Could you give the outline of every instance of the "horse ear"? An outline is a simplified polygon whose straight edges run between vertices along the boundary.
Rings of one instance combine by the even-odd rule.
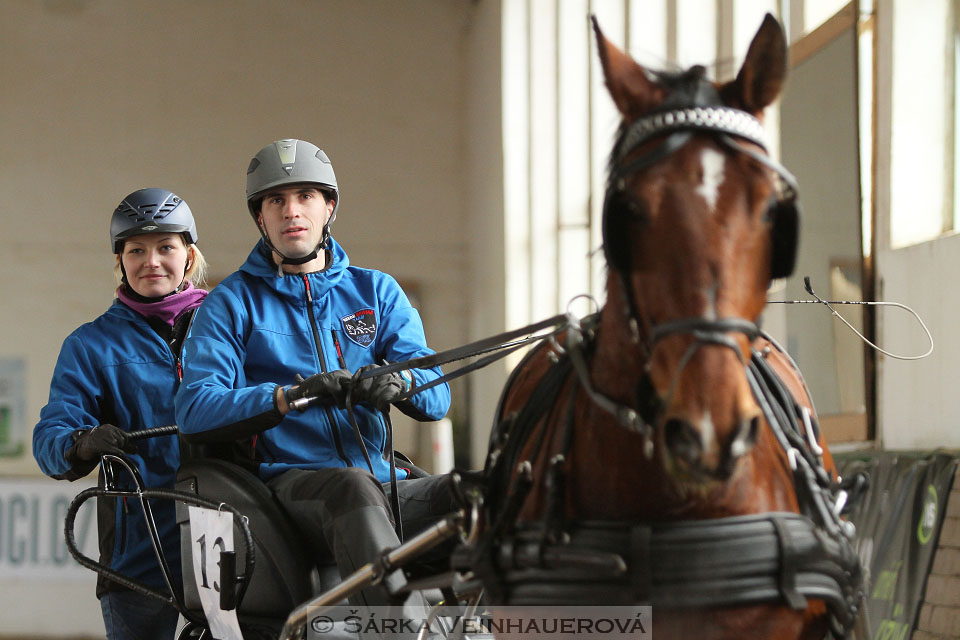
[[[724,87],[721,92],[728,103],[757,115],[777,97],[783,86],[787,73],[787,44],[784,32],[778,21],[768,12],[748,49],[746,58],[735,80]]]
[[[620,113],[625,117],[637,117],[663,101],[663,91],[659,85],[648,77],[646,70],[625,53],[605,38],[594,15],[591,19],[598,45],[599,54],[607,88]]]

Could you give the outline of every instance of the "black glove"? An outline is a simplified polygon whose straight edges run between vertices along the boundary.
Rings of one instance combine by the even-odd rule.
[[[299,380],[297,385],[285,390],[285,397],[291,408],[300,411],[304,411],[309,407],[321,403],[334,403],[342,407],[345,401],[346,389],[346,383],[353,377],[345,368],[334,371],[316,374],[308,378]]]
[[[386,411],[391,403],[395,402],[408,388],[408,381],[397,372],[373,376],[356,381],[351,392],[351,402],[356,403],[366,403],[372,405],[381,411]],[[365,372],[380,368],[375,363],[360,368],[357,373]]]
[[[67,459],[86,462],[96,461],[104,454],[120,455],[124,453],[135,454],[138,450],[134,441],[130,439],[129,433],[111,424],[103,424],[92,429],[79,431],[75,437],[74,444],[67,453]]]

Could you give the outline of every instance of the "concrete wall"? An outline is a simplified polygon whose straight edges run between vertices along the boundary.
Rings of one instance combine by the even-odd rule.
[[[103,311],[113,297],[112,259],[107,242],[108,217],[121,196],[141,186],[165,186],[187,199],[197,216],[202,247],[217,277],[228,275],[245,258],[257,236],[244,206],[244,169],[255,150],[274,139],[295,136],[318,142],[333,159],[343,197],[334,232],[356,264],[383,269],[414,286],[432,345],[443,348],[464,342],[467,310],[461,296],[468,263],[465,253],[464,72],[463,34],[471,12],[470,3],[424,0],[407,3],[294,0],[274,5],[257,2],[134,2],[78,0],[37,3],[3,3],[0,33],[5,72],[0,131],[6,153],[0,191],[7,195],[0,265],[1,294],[20,303],[5,314],[17,329],[0,332],[0,357],[24,357],[27,367],[27,415],[35,416],[44,402],[51,369],[62,339],[73,328]],[[34,472],[30,460],[21,466],[4,463],[0,471]]]
[[[474,3],[474,11],[466,40],[468,85],[466,89],[465,160],[467,165],[465,241],[469,263],[466,295],[462,298],[470,307],[469,332],[472,340],[506,331],[505,268],[505,242],[503,152],[501,118],[501,3],[487,0]],[[469,414],[471,453],[470,467],[481,468],[487,450],[488,438],[497,401],[508,372],[503,365],[496,364],[470,374],[463,381],[470,395]]]
[[[407,285],[419,301],[431,345],[438,349],[456,346],[502,322],[502,308],[480,304],[467,288],[481,284],[484,296],[497,288],[496,270],[485,270],[471,283],[471,265],[496,263],[496,219],[501,179],[497,172],[499,141],[499,2],[456,0],[288,0],[268,3],[255,0],[47,0],[40,2],[0,1],[0,58],[3,62],[0,127],[3,155],[0,251],[0,295],[6,302],[0,320],[0,362],[24,362],[25,401],[13,435],[27,445],[26,456],[0,459],[0,476],[39,474],[29,452],[29,433],[44,402],[60,343],[71,330],[102,312],[113,299],[112,259],[107,240],[110,212],[125,194],[143,186],[163,186],[184,197],[197,215],[201,246],[217,279],[235,270],[258,238],[243,196],[245,168],[257,149],[277,138],[300,137],[321,145],[333,160],[343,196],[334,233],[356,264],[387,270]],[[56,585],[51,579],[9,578],[0,559],[0,587],[6,602],[0,613],[0,635],[102,633],[91,581]],[[455,419],[466,420],[466,384],[455,384]],[[80,488],[62,484],[68,495]]]
[[[845,263],[859,267],[861,257],[859,167],[857,163],[856,76],[854,30],[852,26],[813,55],[792,67],[780,105],[781,131],[781,163],[796,176],[799,186],[799,202],[802,212],[800,248],[794,275],[787,280],[784,295],[787,300],[810,299],[804,289],[803,278],[808,275],[816,292],[826,298],[835,299],[839,295],[831,290],[831,266]],[[853,403],[858,411],[863,411],[863,358],[850,362],[837,358],[838,340],[852,337],[854,353],[861,353],[863,344],[820,305],[793,305],[786,308],[787,322],[786,346],[803,372],[820,416],[852,410],[841,402],[841,389],[854,375],[859,386],[859,402]],[[849,371],[842,370],[839,364],[849,364]],[[850,315],[849,308],[840,310]]]

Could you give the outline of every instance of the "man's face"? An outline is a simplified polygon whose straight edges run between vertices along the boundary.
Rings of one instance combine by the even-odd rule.
[[[308,185],[294,185],[269,190],[264,194],[258,219],[259,223],[276,249],[285,256],[291,258],[299,258],[310,254],[320,243],[324,226],[332,214],[335,204],[335,200],[326,201],[321,192],[315,187]]]

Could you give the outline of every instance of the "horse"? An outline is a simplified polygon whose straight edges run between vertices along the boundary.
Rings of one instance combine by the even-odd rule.
[[[602,222],[603,248],[607,264],[606,301],[595,316],[570,322],[565,334],[530,351],[510,375],[499,404],[484,472],[486,480],[477,534],[466,564],[482,583],[492,605],[651,605],[656,637],[707,640],[754,638],[823,638],[828,631],[840,636],[850,629],[862,595],[862,570],[853,548],[853,528],[841,519],[837,469],[822,437],[803,377],[787,353],[758,328],[770,282],[792,272],[798,233],[797,185],[790,174],[767,154],[762,137],[762,112],[779,94],[786,78],[787,44],[780,23],[766,15],[734,80],[720,85],[709,80],[702,65],[675,74],[646,69],[608,40],[592,19],[606,86],[623,119],[611,155]]]

